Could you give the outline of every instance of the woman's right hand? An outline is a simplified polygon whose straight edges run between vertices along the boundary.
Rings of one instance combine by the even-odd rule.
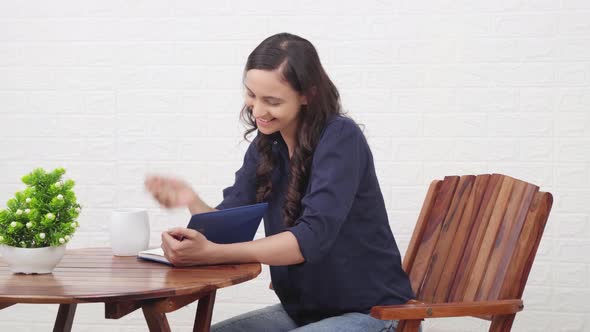
[[[145,186],[146,188],[158,202],[161,205],[167,208],[189,207],[197,201],[198,201],[198,196],[192,188],[188,184],[181,180],[173,178],[160,176],[148,176],[145,180]]]

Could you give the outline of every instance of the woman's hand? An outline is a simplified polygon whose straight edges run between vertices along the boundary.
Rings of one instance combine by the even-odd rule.
[[[179,179],[156,176],[148,176],[145,181],[145,187],[153,196],[157,200],[159,204],[167,208],[186,207],[188,208],[191,214],[196,214],[213,211],[216,209],[210,207],[202,201],[195,191],[187,184]]]
[[[162,233],[162,244],[161,246],[168,261],[175,266],[183,266],[200,265],[213,264],[217,263],[212,258],[214,257],[213,252],[215,243],[208,241],[205,236],[196,230],[180,227],[171,229]]]
[[[156,176],[148,176],[145,181],[145,186],[146,188],[158,202],[161,205],[167,208],[189,207],[197,201],[199,200],[198,196],[189,185],[179,179]]]

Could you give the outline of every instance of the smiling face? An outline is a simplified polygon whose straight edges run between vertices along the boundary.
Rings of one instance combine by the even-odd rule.
[[[306,98],[293,89],[282,77],[279,71],[281,67],[276,70],[268,70],[252,69],[247,71],[244,79],[245,91],[245,104],[251,109],[259,131],[268,135],[280,131],[283,137],[294,138],[298,124],[301,105],[306,104]]]

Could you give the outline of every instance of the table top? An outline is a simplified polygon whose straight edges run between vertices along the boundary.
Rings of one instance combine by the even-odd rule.
[[[174,268],[163,264],[141,260],[134,257],[121,257],[113,256],[109,248],[69,249],[52,274],[34,275],[13,274],[0,256],[0,303],[68,303],[129,301],[185,295],[226,287],[255,278],[262,271],[259,263],[251,264],[222,265]]]

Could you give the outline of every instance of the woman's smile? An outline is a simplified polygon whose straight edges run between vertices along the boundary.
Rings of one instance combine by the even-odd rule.
[[[270,124],[276,119],[274,118],[268,120],[265,120],[261,118],[257,118],[257,125],[265,127],[270,126]]]

